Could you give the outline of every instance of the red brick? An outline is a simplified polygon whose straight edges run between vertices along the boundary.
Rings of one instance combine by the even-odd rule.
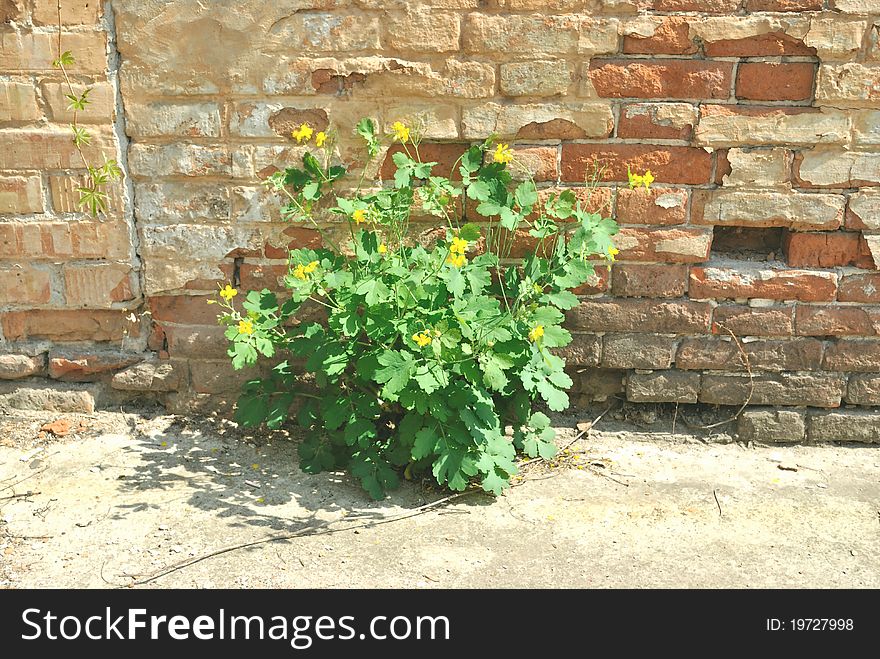
[[[127,335],[132,337],[139,336],[140,328],[139,324],[130,322],[126,317],[127,312],[119,310],[31,310],[8,312],[0,315],[0,325],[7,340],[14,341],[33,339],[48,339],[56,341],[117,341]]]
[[[732,339],[719,337],[697,337],[683,340],[677,353],[675,363],[678,368],[690,370],[746,370],[746,362],[752,370],[783,371],[816,370],[822,365],[823,343],[816,339],[792,338],[777,340],[760,340],[737,344]]]
[[[786,305],[767,308],[755,308],[738,305],[723,305],[715,308],[712,329],[713,334],[729,335],[728,329],[737,336],[788,336],[793,334],[794,328],[793,319],[794,307]]]
[[[716,173],[714,183],[717,185],[723,185],[724,177],[730,175],[732,172],[732,167],[729,158],[729,149],[720,149],[716,151]]]
[[[517,166],[511,172],[514,178],[525,179],[524,168],[536,182],[554,181],[558,180],[557,151],[556,147],[520,146],[512,147]]]
[[[712,155],[699,147],[622,144],[564,144],[562,148],[562,181],[582,182],[590,176],[596,163],[605,168],[603,172],[605,181],[628,181],[628,169],[640,173],[651,169],[658,183],[696,185],[710,183],[712,174]]]
[[[0,306],[16,304],[44,304],[49,302],[51,295],[51,276],[48,270],[21,265],[17,267],[0,269]]]
[[[243,263],[239,269],[240,283],[240,287],[244,290],[261,290],[265,288],[274,291],[280,291],[285,289],[283,282],[283,278],[287,275],[289,270],[287,264],[278,265]]]
[[[880,341],[867,339],[853,339],[841,338],[829,344],[826,349],[822,367],[827,370],[857,372],[880,372]]]
[[[613,266],[612,273],[612,293],[617,296],[628,297],[673,298],[682,296],[687,292],[688,272],[687,266],[683,265],[626,264],[618,263]]]
[[[821,11],[823,8],[823,0],[745,0],[744,8],[750,12],[785,12],[808,11]]]
[[[869,251],[866,255],[862,254],[861,245],[862,239],[860,233],[843,232],[808,233],[796,232],[788,232],[784,235],[782,244],[787,264],[793,267],[817,267],[828,268],[852,265],[865,268],[873,268],[874,264]]]
[[[218,295],[177,295],[173,296],[151,296],[148,301],[151,313],[152,319],[159,322],[171,322],[179,324],[210,325],[217,322],[217,317],[221,310],[215,305],[207,303],[211,300],[218,300]],[[234,302],[239,302],[239,298],[234,298]],[[240,296],[245,295],[242,290]]]
[[[662,301],[646,299],[625,298],[613,300],[587,300],[568,312],[566,326],[574,330],[592,332],[636,332],[689,334],[706,333],[709,328],[711,313],[711,304],[703,302],[683,301]]]
[[[594,262],[594,273],[586,283],[572,290],[574,294],[583,296],[600,294],[607,291],[611,272],[606,261]]]
[[[613,240],[620,251],[617,257],[620,261],[646,261],[670,263],[698,263],[708,260],[711,246],[712,232],[704,229],[687,227],[677,228],[643,228],[623,227]]]
[[[561,187],[545,188],[538,191],[539,197],[539,204],[545,204],[552,193],[558,195],[565,191],[569,191],[573,193],[577,201],[581,204],[582,208],[592,213],[599,213],[607,216],[612,214],[614,189],[610,187],[603,187],[588,186],[584,187]],[[470,211],[468,216],[473,217]]]
[[[142,360],[141,356],[123,353],[92,353],[66,354],[51,352],[49,356],[49,376],[54,379],[69,381],[91,381],[102,374],[119,370]]]
[[[682,104],[648,103],[634,103],[625,105],[621,109],[617,127],[617,136],[621,138],[662,139],[690,140],[693,135],[694,125],[696,121],[696,114],[694,114],[693,120],[679,125],[674,124],[671,120],[663,119],[662,112],[664,106]]]
[[[607,98],[659,98],[682,99],[727,99],[729,95],[733,64],[729,62],[710,62],[699,60],[628,60],[595,60],[591,65],[589,75],[598,95]]]
[[[666,17],[656,29],[653,35],[649,37],[641,37],[637,35],[626,36],[624,40],[623,53],[628,54],[670,54],[679,55],[696,53],[698,49],[696,45],[689,36],[690,29],[687,19],[680,17]]]
[[[0,225],[0,257],[57,258],[93,258],[128,259],[131,250],[128,225],[122,222],[106,222],[83,220],[66,222],[26,222]]]
[[[815,56],[816,52],[814,48],[807,47],[801,41],[782,33],[768,33],[762,35],[740,39],[722,40],[714,42],[705,42],[704,47],[705,54],[710,57],[750,57],[773,56]]]
[[[81,158],[74,145],[69,131],[43,129],[38,130],[32,129],[12,129],[0,131],[0,169],[33,169],[46,170],[82,167]],[[103,161],[104,157],[111,158],[115,157],[115,152],[107,135],[103,135],[97,131],[92,131],[91,146],[84,147],[86,158],[91,162]]]
[[[453,169],[454,165],[468,147],[465,145],[453,143],[436,143],[424,142],[418,147],[422,162],[437,162],[438,164],[434,166],[433,173],[438,176],[447,176],[454,180],[462,180],[457,166]],[[392,179],[397,168],[393,161],[393,154],[405,151],[401,145],[397,144],[389,149],[383,162],[380,174],[383,179]]]
[[[744,62],[739,65],[736,83],[736,96],[740,99],[763,101],[798,101],[811,99],[816,68],[813,63],[787,63]]]
[[[853,306],[812,306],[798,305],[796,312],[796,333],[800,335],[817,336],[839,336],[843,335],[858,336],[874,336],[880,334],[880,308]]]
[[[690,273],[689,294],[692,299],[741,299],[797,300],[806,302],[831,301],[837,297],[837,274],[801,270],[784,270],[755,267],[745,268],[692,267]]]
[[[684,224],[687,220],[688,190],[660,189],[656,188],[648,192],[641,188],[637,190],[622,188],[618,193],[616,219],[620,224],[675,225]]]
[[[869,273],[867,274],[844,275],[841,279],[839,286],[838,296],[838,300],[844,302],[857,302],[873,304],[880,304],[880,273]]]

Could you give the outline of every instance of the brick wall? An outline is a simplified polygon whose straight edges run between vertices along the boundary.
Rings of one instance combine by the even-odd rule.
[[[300,157],[288,133],[298,122],[345,127],[368,115],[382,125],[417,116],[428,120],[429,158],[451,163],[468,143],[494,132],[513,142],[544,188],[580,188],[597,160],[606,166],[602,195],[621,222],[619,262],[583,291],[583,302],[568,318],[576,342],[567,350],[581,404],[619,394],[633,401],[773,405],[826,409],[880,402],[880,1],[866,0],[441,0],[426,2],[351,0],[270,3],[116,0],[102,20],[92,0],[66,3],[68,49],[90,53],[83,76],[107,87],[104,111],[93,116],[113,148],[114,86],[107,83],[103,29],[111,32],[110,62],[118,48],[129,188],[120,188],[120,212],[98,224],[71,211],[68,182],[75,166],[61,132],[56,78],[47,69],[52,28],[41,2],[5,1],[0,84],[9,109],[0,110],[0,236],[0,284],[0,316],[7,353],[34,357],[37,371],[46,373],[45,350],[105,350],[57,368],[49,352],[49,376],[106,379],[131,355],[120,343],[120,309],[141,305],[145,361],[114,376],[116,391],[157,390],[174,409],[221,398],[242,379],[227,367],[224,343],[205,299],[230,279],[243,288],[278,288],[286,247],[317,243],[313,231],[280,223],[276,205],[260,187],[260,178]],[[836,416],[822,413],[806,431],[802,411],[791,417],[770,414],[781,434],[830,438]],[[627,167],[653,170],[658,180],[650,195],[625,189]],[[353,162],[359,154],[354,135],[342,134],[340,157]],[[133,252],[125,208],[132,209],[142,273]],[[23,364],[0,374],[30,375]],[[868,415],[868,437],[880,417]]]

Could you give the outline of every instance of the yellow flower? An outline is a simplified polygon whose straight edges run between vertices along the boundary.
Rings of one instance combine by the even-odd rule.
[[[470,243],[466,240],[458,237],[454,237],[451,244],[450,248],[450,252],[453,254],[463,255],[467,249],[469,244]]]
[[[307,275],[305,271],[305,267],[299,263],[294,269],[292,274],[296,278],[302,280],[307,280]]]
[[[320,148],[324,145],[327,139],[326,132],[321,131],[316,134],[315,139],[316,146]]]
[[[401,122],[396,120],[392,126],[392,130],[394,133],[395,138],[399,140],[403,143],[408,142],[410,135],[410,129]]]
[[[357,225],[366,221],[366,211],[362,209],[358,209],[354,211],[352,216]]]
[[[655,180],[654,176],[650,170],[647,170],[642,178],[645,186],[646,190],[650,190],[650,186]]]
[[[249,335],[254,333],[254,329],[253,324],[250,320],[241,320],[238,325],[239,334],[245,334]]]
[[[445,262],[459,268],[465,265],[467,261],[466,255],[462,254],[454,254],[451,251]]]
[[[320,262],[317,261],[313,261],[302,268],[306,274],[310,274],[314,272],[317,268]]]
[[[496,147],[496,149],[493,155],[494,162],[505,164],[509,164],[513,159],[513,155],[507,144],[499,143]]]
[[[239,292],[229,284],[227,284],[224,288],[220,290],[220,295],[226,302],[230,302]]]
[[[378,252],[381,254],[386,254],[388,250],[387,251],[387,247],[385,243],[381,243],[378,247]]]
[[[528,337],[531,342],[536,342],[544,336],[544,325],[537,325],[529,332]]]
[[[615,257],[619,254],[619,250],[612,246],[608,247],[606,259],[607,257],[611,262],[615,261]]]
[[[292,132],[292,136],[296,139],[298,143],[307,142],[310,140],[313,134],[313,129],[309,125],[304,123],[300,127],[298,130]]]
[[[424,347],[432,343],[432,338],[428,334],[424,332],[413,334],[412,339],[419,347]]]

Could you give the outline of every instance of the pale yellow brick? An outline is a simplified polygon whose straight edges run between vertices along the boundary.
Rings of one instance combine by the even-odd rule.
[[[88,95],[89,102],[85,110],[77,113],[77,123],[107,123],[115,119],[115,99],[114,92],[110,84],[106,82],[102,82],[90,86],[91,90]],[[59,123],[69,123],[73,121],[74,112],[68,109],[71,101],[67,96],[70,92],[66,84],[55,82],[44,82],[42,86],[43,97],[49,107],[49,113],[52,120]],[[81,95],[87,87],[82,85],[74,85],[74,94]]]
[[[61,21],[63,25],[94,24],[98,21],[102,4],[102,0],[63,0],[61,4]],[[35,24],[52,26],[57,25],[59,20],[58,11],[59,2],[55,0],[34,0],[33,19]]]
[[[58,127],[54,129],[14,129],[0,130],[0,169],[55,169],[84,168],[79,155],[73,143],[71,131]],[[105,158],[116,158],[115,139],[108,129],[92,131],[91,145],[84,148],[88,161],[94,163],[101,163]]]
[[[460,20],[457,14],[449,12],[439,12],[429,6],[427,8],[392,14],[383,23],[384,43],[386,48],[405,51],[410,50],[424,52],[445,52],[459,50],[460,28]]]
[[[100,264],[69,264],[64,266],[65,298],[68,306],[109,307],[115,302],[122,302],[133,298],[132,270],[130,264],[102,263]]]
[[[86,176],[52,175],[49,179],[50,196],[54,210],[60,213],[71,213],[84,212],[79,204],[80,194],[79,188],[84,186],[87,182]],[[100,189],[108,195],[107,204],[107,214],[119,213],[122,209],[122,184],[118,182],[109,182]]]
[[[33,33],[9,31],[0,33],[0,71],[42,71],[53,70],[52,63],[58,56],[56,36],[48,33]],[[86,32],[84,33],[65,33],[62,42],[62,49],[73,53],[76,61],[67,69],[73,73],[102,73],[107,69],[106,50],[106,38],[104,32]]]
[[[41,118],[42,114],[37,104],[35,91],[33,85],[27,82],[0,81],[0,122],[16,122],[33,121]]]
[[[502,93],[509,96],[551,96],[565,94],[572,83],[573,73],[569,64],[565,60],[558,59],[554,60],[540,60],[536,61],[503,63],[500,68],[500,84]]]
[[[789,151],[781,148],[763,149],[747,149],[733,148],[728,151],[727,157],[732,172],[724,177],[723,182],[724,187],[751,188],[768,188],[785,186],[789,184],[789,176],[791,168],[791,159]]]
[[[51,296],[51,275],[49,270],[20,264],[10,267],[0,267],[0,306],[13,304],[17,305],[40,304],[49,303]]]
[[[819,68],[816,92],[817,104],[837,106],[866,106],[875,107],[880,100],[880,64],[865,64],[850,62],[842,64],[821,64]]]
[[[6,176],[0,177],[0,214],[15,214],[42,213],[44,210],[42,198],[40,177],[35,175],[28,176]]]

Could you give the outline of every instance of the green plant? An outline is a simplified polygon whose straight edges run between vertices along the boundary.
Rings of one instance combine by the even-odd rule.
[[[572,291],[594,275],[593,256],[614,260],[615,221],[587,209],[570,190],[542,198],[530,175],[517,184],[509,169],[517,164],[508,145],[487,142],[469,147],[456,164],[461,181],[433,174],[436,163],[421,160],[418,135],[398,121],[388,137],[403,147],[392,155],[396,170],[392,181],[375,190],[363,188],[364,174],[350,194],[338,193],[347,169],[332,162],[333,134],[317,133],[318,155],[306,150],[302,165],[271,175],[266,184],[285,198],[283,216],[321,230],[327,248],[291,250],[285,284],[290,294],[283,300],[268,290],[248,292],[239,308],[235,303],[238,292],[228,285],[219,293],[232,363],[236,370],[264,358],[286,357],[265,377],[248,382],[239,403],[238,419],[247,426],[264,422],[275,428],[286,420],[296,395],[305,397],[297,415],[300,425],[312,429],[300,446],[301,466],[308,472],[347,468],[376,499],[398,484],[398,478],[430,470],[438,483],[460,491],[476,480],[486,491],[500,493],[516,470],[516,450],[549,459],[556,451],[549,417],[534,408],[539,400],[554,412],[568,408],[570,380],[563,359],[551,352],[571,342],[562,313],[579,303]],[[422,245],[410,237],[412,211],[440,218],[446,227],[432,244]],[[370,119],[356,125],[371,159],[380,152],[380,140]],[[321,305],[327,322],[292,322],[306,303]],[[347,229],[347,241],[337,245],[321,219],[326,211]],[[534,241],[535,249],[521,260],[508,259],[514,240]],[[297,385],[297,367],[315,376],[311,391]],[[306,124],[292,134],[299,142],[309,143],[314,131]],[[475,207],[477,223],[463,216],[468,200]]]
[[[77,94],[67,69],[75,64],[75,58],[71,51],[62,51],[62,31],[61,2],[58,0],[57,7],[58,22],[57,49],[57,57],[53,62],[53,67],[61,72],[67,91],[65,95],[68,102],[68,108],[72,113],[72,121],[70,125],[74,146],[87,173],[85,180],[78,188],[80,208],[89,212],[93,217],[107,211],[109,197],[106,191],[106,186],[109,182],[120,180],[122,172],[117,162],[112,159],[107,159],[100,165],[92,165],[87,158],[83,147],[91,144],[91,134],[78,123],[79,114],[84,111],[90,103],[91,88],[86,88]]]

